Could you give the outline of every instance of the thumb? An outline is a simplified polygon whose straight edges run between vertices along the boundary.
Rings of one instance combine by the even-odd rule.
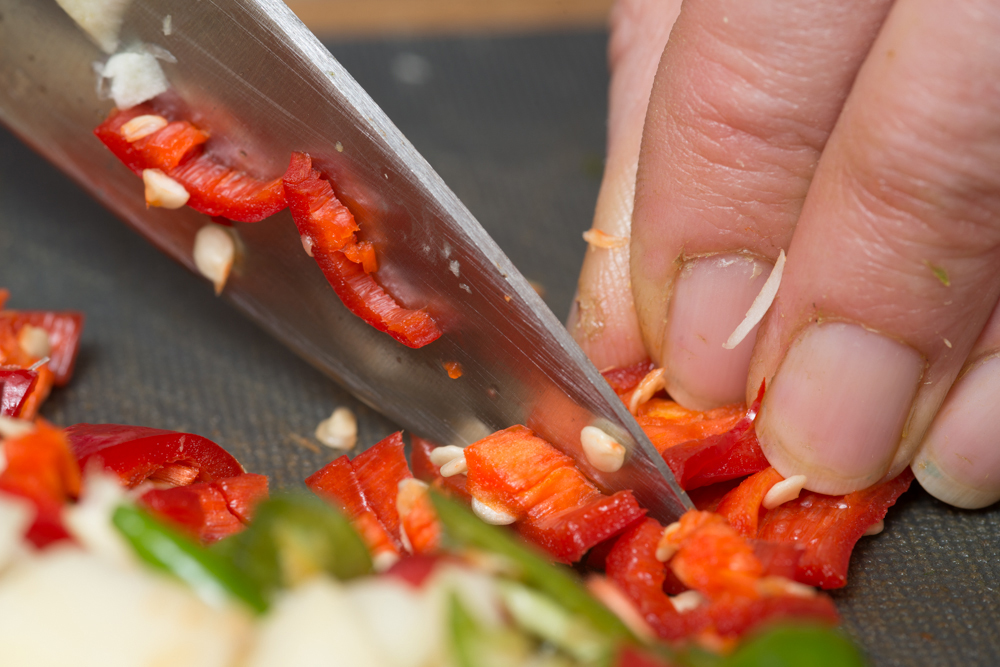
[[[612,10],[609,49],[610,79],[607,155],[588,247],[568,323],[569,331],[598,368],[629,365],[647,357],[641,337],[629,280],[629,242],[638,158],[646,110],[658,62],[680,7],[680,0],[619,0]]]

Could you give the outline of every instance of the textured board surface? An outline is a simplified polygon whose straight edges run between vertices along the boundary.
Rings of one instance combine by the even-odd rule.
[[[349,405],[359,416],[361,442],[368,446],[394,430],[392,423],[363,405],[251,325],[225,301],[214,297],[210,285],[161,255],[53,168],[0,128],[0,285],[12,290],[11,308],[83,309],[88,317],[76,377],[69,387],[56,391],[43,413],[58,424],[110,421],[197,432],[220,442],[251,471],[269,474],[275,487],[292,487],[335,455],[310,438],[315,425],[338,405]],[[599,182],[606,107],[605,34],[596,32],[524,37],[333,43],[328,45],[476,215],[522,272],[544,288],[546,300],[561,319],[567,315],[585,245],[579,235],[589,224]],[[891,510],[882,536],[863,539],[856,551],[847,588],[835,594],[848,631],[864,645],[877,665],[1000,665],[1000,510],[966,512],[945,507],[915,487]]]

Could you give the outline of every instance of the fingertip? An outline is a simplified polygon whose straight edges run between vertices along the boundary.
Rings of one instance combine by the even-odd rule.
[[[1000,443],[997,438],[1000,428],[1000,412],[996,407],[1000,398],[1000,357],[991,357],[981,362],[970,370],[955,383],[927,433],[912,466],[916,478],[930,494],[942,501],[961,508],[974,509],[988,506],[1000,499]]]

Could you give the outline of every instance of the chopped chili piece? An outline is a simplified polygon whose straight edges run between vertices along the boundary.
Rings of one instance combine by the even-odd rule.
[[[461,363],[454,361],[447,361],[442,364],[450,379],[459,379],[463,374],[463,369]]]
[[[662,452],[663,458],[674,473],[680,486],[686,490],[734,479],[763,470],[770,466],[759,445],[753,424],[765,390],[762,384],[758,397],[740,420],[729,431],[702,439],[673,446]]]
[[[772,466],[747,478],[737,487],[731,491],[723,498],[714,511],[727,519],[729,523],[742,537],[753,538],[757,536],[761,504],[768,491],[784,478]]]
[[[412,554],[432,554],[439,551],[441,536],[441,526],[429,496],[428,485],[412,478],[400,483],[397,504],[400,516],[401,536]]]
[[[796,499],[783,504],[765,513],[757,535],[758,539],[774,542],[795,544],[805,548],[797,571],[796,580],[825,589],[839,588],[846,584],[850,555],[856,543],[870,526],[884,518],[888,510],[909,487],[913,479],[912,471],[908,468],[896,478],[844,496],[829,496],[805,491]]]
[[[305,480],[306,485],[315,493],[329,502],[339,509],[348,517],[368,548],[376,559],[385,553],[397,557],[402,550],[402,544],[379,520],[362,491],[357,477],[349,459],[344,455],[323,467]]]
[[[264,475],[248,473],[234,477],[218,480],[216,484],[225,496],[227,507],[242,523],[249,523],[252,519],[257,505],[268,498],[268,478]]]
[[[671,400],[654,398],[640,405],[636,417],[641,427],[661,454],[671,447],[694,440],[700,440],[729,431],[742,419],[746,412],[745,406],[741,404],[725,406],[704,412],[686,409]]]
[[[397,498],[400,481],[412,477],[405,455],[401,431],[389,436],[351,460],[351,466],[354,471],[364,497],[380,521],[398,541],[400,537],[400,518],[397,508]]]
[[[605,380],[609,383],[617,395],[622,396],[632,391],[647,374],[656,367],[651,360],[647,359],[630,366],[613,368],[602,371],[601,373]]]
[[[84,316],[80,313],[72,311],[29,311],[0,311],[0,327],[8,329],[15,339],[25,325],[38,327],[46,331],[50,345],[49,360],[46,364],[51,372],[53,384],[58,387],[65,386],[71,378],[79,349],[84,320]],[[29,365],[38,359],[25,360],[24,365]]]
[[[187,205],[204,214],[244,222],[258,222],[285,208],[286,204],[281,177],[265,181],[222,164],[203,149],[208,135],[184,120],[175,121],[132,144],[122,136],[122,126],[137,116],[159,113],[152,105],[142,104],[124,111],[116,110],[95,130],[95,135],[128,167],[139,176],[147,168],[159,168],[169,177],[184,186],[190,196]]]
[[[19,417],[23,407],[29,395],[35,386],[38,378],[38,372],[16,367],[0,367],[0,416],[11,417]]]
[[[559,561],[576,562],[592,547],[619,533],[645,515],[630,491],[622,491],[606,497],[577,469],[571,458],[561,453],[524,426],[515,426],[494,434],[467,447],[465,453],[468,470],[467,489],[472,496],[487,505],[501,508],[517,517],[516,528],[526,538],[544,549]]]
[[[165,467],[178,464],[199,470],[195,481],[206,482],[242,475],[244,471],[236,459],[221,447],[204,437],[192,434],[136,426],[112,424],[77,424],[66,429],[66,434],[82,468],[86,468],[90,459],[99,460],[105,470],[115,473],[126,487],[133,488]]]
[[[425,310],[409,310],[400,306],[370,275],[374,262],[374,252],[370,247],[354,250],[357,225],[352,214],[336,197],[330,184],[312,166],[311,158],[303,153],[293,153],[289,168],[284,177],[285,194],[298,230],[329,283],[347,308],[370,325],[412,348],[420,348],[439,338],[442,333]]]
[[[443,559],[439,556],[423,554],[414,554],[400,559],[384,572],[384,576],[393,576],[401,579],[416,588],[421,588],[433,573],[437,566]]]
[[[204,543],[212,543],[237,532],[243,528],[243,524],[229,509],[224,495],[215,484],[202,482],[180,487],[150,490],[141,496],[141,503],[155,515],[170,522]]]

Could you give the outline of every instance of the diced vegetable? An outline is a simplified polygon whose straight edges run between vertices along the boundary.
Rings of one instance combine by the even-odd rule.
[[[190,471],[192,475],[184,483],[211,481],[239,476],[245,473],[237,460],[222,448],[206,438],[197,435],[144,427],[113,424],[77,424],[66,429],[66,434],[81,466],[85,469],[91,459],[100,461],[104,469],[117,475],[127,487],[132,488],[147,479],[170,471],[173,465],[178,472]]]
[[[35,386],[38,378],[38,372],[14,367],[0,367],[0,416],[9,417],[19,417],[23,407],[28,397]]]
[[[425,310],[409,310],[400,306],[369,274],[374,270],[374,252],[371,246],[357,243],[354,235],[358,227],[351,212],[338,200],[329,182],[313,169],[311,158],[303,153],[294,153],[284,179],[285,194],[295,222],[313,257],[338,296],[349,310],[372,326],[411,348],[420,348],[439,338],[442,332]]]
[[[727,519],[730,525],[734,528],[744,537],[753,538],[757,536],[761,504],[765,496],[774,485],[782,480],[781,476],[773,467],[769,467],[764,470],[748,477],[737,487],[728,493],[721,501],[715,511]]]

